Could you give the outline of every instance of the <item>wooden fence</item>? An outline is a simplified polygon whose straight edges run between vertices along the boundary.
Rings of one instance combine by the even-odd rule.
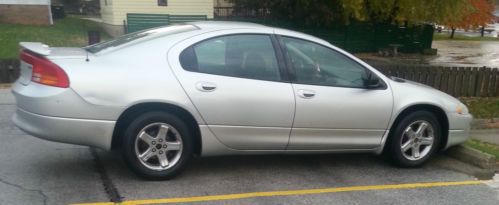
[[[372,65],[386,75],[389,76],[394,76],[414,81],[425,84],[457,97],[499,97],[499,69],[495,68],[479,67],[444,67],[430,66],[408,65]],[[7,60],[0,60],[0,83],[11,83],[15,81],[19,75],[19,61],[15,59],[11,59]]]
[[[398,65],[372,65],[386,75],[389,76],[394,76],[417,82],[422,83],[457,97],[499,97],[499,68],[475,67],[447,67],[425,66],[410,65],[406,66]]]

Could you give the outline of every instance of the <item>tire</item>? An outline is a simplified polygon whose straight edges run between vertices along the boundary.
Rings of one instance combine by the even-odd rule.
[[[150,180],[166,180],[171,179],[181,173],[192,156],[193,150],[192,135],[187,125],[178,117],[169,113],[163,112],[149,112],[141,115],[131,122],[129,126],[126,128],[124,138],[122,144],[122,153],[125,161],[128,166],[134,173],[143,178]]]
[[[439,122],[435,115],[427,111],[415,111],[404,117],[392,130],[388,143],[388,155],[397,166],[404,167],[419,167],[426,163],[435,153],[439,148],[441,140],[441,127]],[[427,128],[423,129],[420,128],[425,127],[423,124],[425,124]],[[421,131],[417,132],[419,128]]]

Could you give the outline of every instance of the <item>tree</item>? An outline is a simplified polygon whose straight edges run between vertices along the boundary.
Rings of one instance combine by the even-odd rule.
[[[467,0],[470,6],[469,8],[463,11],[463,15],[457,17],[448,19],[442,23],[448,26],[452,29],[450,38],[453,38],[456,28],[471,29],[476,29],[482,27],[482,37],[483,35],[484,28],[488,22],[489,23],[495,19],[493,14],[495,7],[494,2],[490,0]]]
[[[470,0],[233,0],[236,6],[250,9],[265,8],[270,10],[270,17],[276,19],[285,20],[301,24],[321,26],[327,26],[338,22],[348,24],[351,20],[368,21],[376,23],[413,23],[430,22],[434,23],[449,22],[454,18],[461,19],[470,6]]]
[[[396,22],[407,21],[415,23],[428,22],[437,23],[446,21],[453,18],[462,16],[463,15],[462,11],[466,11],[469,6],[468,0],[421,0],[417,1],[411,0],[365,0],[367,5],[366,13],[370,15],[370,19],[374,21],[387,21]]]
[[[319,26],[330,25],[335,20],[342,18],[340,13],[341,7],[340,0],[232,0],[236,7],[245,10],[250,10],[267,9],[271,11],[269,16],[265,16],[274,20],[278,20],[291,22],[299,24]]]

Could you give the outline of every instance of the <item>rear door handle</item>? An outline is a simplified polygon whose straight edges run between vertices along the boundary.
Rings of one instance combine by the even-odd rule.
[[[298,89],[298,93],[297,91],[299,97],[306,99],[310,99],[314,97],[315,97],[316,94],[315,91],[311,90],[300,89],[299,91]]]
[[[216,90],[217,87],[216,84],[208,82],[200,82],[196,83],[196,88],[201,91],[206,92],[210,92]]]

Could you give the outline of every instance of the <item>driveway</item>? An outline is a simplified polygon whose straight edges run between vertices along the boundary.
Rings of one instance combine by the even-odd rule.
[[[491,186],[491,182],[480,181],[471,176],[448,169],[445,164],[460,163],[441,155],[425,167],[418,169],[402,169],[393,167],[379,157],[368,155],[288,155],[262,156],[240,156],[201,158],[193,159],[184,174],[173,180],[156,182],[141,180],[128,171],[117,152],[106,152],[85,147],[62,144],[44,141],[25,134],[13,126],[10,119],[15,110],[14,101],[8,90],[0,90],[0,165],[0,204],[71,204],[78,203],[113,204],[109,201],[122,201],[127,204],[179,203],[194,204],[407,204],[479,204],[483,205],[499,203],[499,188]]]

